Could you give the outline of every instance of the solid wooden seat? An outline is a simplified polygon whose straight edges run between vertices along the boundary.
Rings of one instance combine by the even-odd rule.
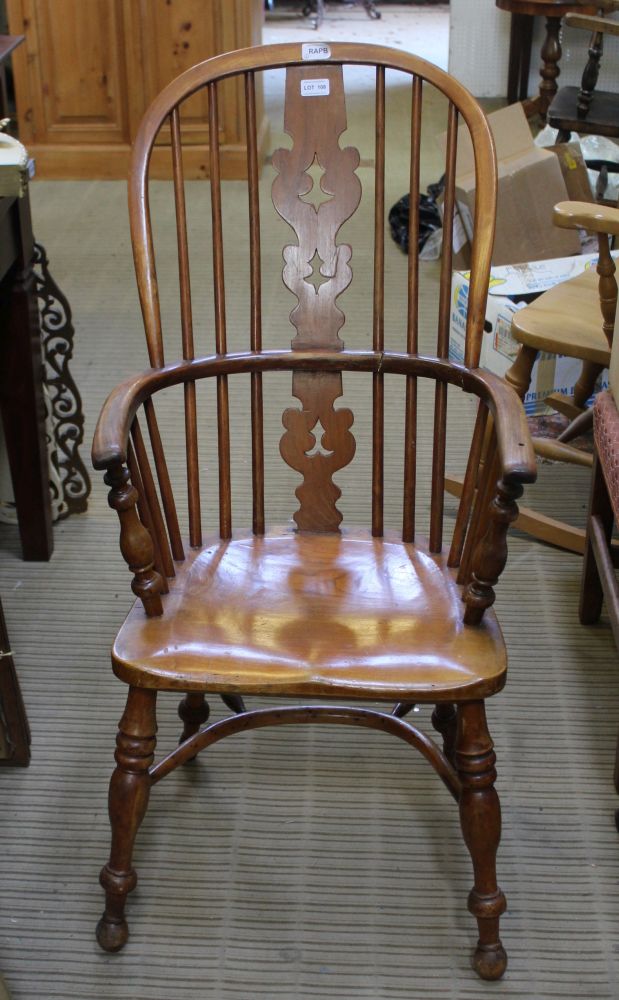
[[[395,538],[373,539],[370,533],[325,534],[319,537],[286,531],[226,540],[214,538],[199,552],[191,553],[171,583],[164,617],[147,618],[138,601],[118,634],[113,651],[114,672],[127,683],[141,686],[165,684],[173,689],[266,695],[285,689],[288,696],[346,696],[353,689],[356,697],[433,701],[461,696],[486,697],[503,687],[506,665],[504,643],[493,613],[485,614],[481,628],[466,627],[462,620],[462,590],[444,555],[427,553],[418,541],[413,546]]]
[[[225,736],[268,725],[338,722],[391,733],[421,752],[456,799],[475,877],[468,907],[478,921],[479,938],[472,964],[483,979],[500,978],[507,962],[498,931],[506,900],[496,881],[495,857],[500,837],[500,809],[494,785],[496,760],[486,722],[484,698],[503,687],[507,653],[491,607],[507,555],[506,538],[524,484],[535,479],[535,462],[522,406],[513,388],[479,368],[496,207],[496,166],[490,129],[477,103],[461,85],[429,63],[393,49],[347,44],[265,46],[215,57],[184,73],[156,98],[139,128],[130,178],[130,216],[137,276],[151,367],[113,389],[101,413],[93,446],[93,463],[105,472],[110,504],[121,520],[120,544],[138,601],[118,635],[113,654],[115,671],[130,686],[117,737],[116,767],[110,783],[111,852],[100,876],[107,903],[96,936],[108,952],[124,947],[128,934],[124,902],[136,883],[131,854],[152,786]],[[397,69],[410,86],[410,248],[418,247],[422,117],[426,91],[437,90],[447,113],[443,246],[436,314],[436,355],[420,355],[418,294],[423,272],[413,251],[406,267],[405,351],[389,351],[385,335],[386,69]],[[195,356],[182,147],[182,106],[200,89],[208,100],[213,272],[209,354]],[[369,326],[357,331],[354,351],[339,336],[345,320],[338,298],[353,281],[353,248],[337,237],[361,201],[360,150],[339,143],[347,128],[343,66],[374,66],[371,204],[373,283],[359,282],[355,294],[368,303]],[[153,235],[148,204],[150,155],[162,127],[170,127],[176,212],[182,358],[166,365]],[[477,186],[464,365],[448,361],[456,161],[460,122],[474,142]],[[245,90],[248,160],[247,230],[225,220],[220,178],[218,93],[230,83]],[[285,371],[295,401],[277,416],[280,458],[297,475],[295,529],[271,529],[265,514],[265,413],[262,379]],[[282,308],[295,329],[289,350],[263,350],[262,290],[261,211],[274,211],[291,227],[283,251]],[[372,418],[367,471],[358,477],[358,490],[367,485],[370,514],[367,527],[340,529],[338,473],[355,459],[357,430],[352,409],[339,404],[347,378],[363,380]],[[449,541],[443,517],[448,387],[477,397],[464,489]],[[292,142],[272,155],[271,205],[260,205],[256,108],[261,71],[286,68],[283,121]],[[249,374],[248,422],[251,429],[251,524],[237,522],[233,506],[232,439],[229,383]],[[228,350],[227,295],[241,296],[238,273],[231,294],[225,281],[224,236],[249,249],[247,350]],[[174,394],[185,419],[186,475],[168,467],[156,411],[160,391]],[[155,763],[156,703],[159,690],[184,692],[179,708],[183,726],[179,747]],[[401,533],[385,533],[385,451],[398,447],[403,457]],[[198,427],[217,444],[218,500],[214,517],[205,507]],[[417,396],[419,380],[428,381],[435,400],[430,463],[418,445]],[[388,378],[404,381],[401,441],[387,432]],[[416,701],[433,702],[432,723],[441,745],[405,718]],[[429,489],[429,541],[418,538],[418,481],[426,476]],[[303,698],[302,705],[246,708],[242,695]],[[206,693],[218,693],[234,714],[210,725]],[[216,420],[207,421],[198,413],[197,382],[217,405]],[[187,496],[187,535],[183,537],[176,498]],[[203,529],[207,516],[220,522],[217,536]],[[479,471],[481,450],[491,425],[484,469]],[[385,703],[383,708],[357,704],[363,698]]]
[[[554,286],[524,308],[515,313],[512,320],[512,334],[516,340],[537,350],[579,358],[606,367],[610,358],[609,344],[603,332],[599,304],[599,276],[594,268]]]
[[[582,89],[574,86],[567,86],[560,89],[553,101],[548,113],[548,124],[552,127],[560,130],[565,133],[578,132],[606,136],[612,138],[619,136],[619,94],[608,91],[596,90],[593,95],[587,111],[586,119],[578,114],[578,100]]]

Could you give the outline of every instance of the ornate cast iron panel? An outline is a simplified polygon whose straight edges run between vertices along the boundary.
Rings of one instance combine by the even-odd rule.
[[[59,496],[52,495],[53,508],[59,518],[85,511],[90,490],[90,479],[78,451],[83,439],[84,420],[80,395],[69,369],[73,348],[74,331],[69,304],[49,273],[48,260],[45,250],[40,244],[35,244],[34,270],[39,308],[43,354],[45,366],[45,383],[49,396],[53,434],[50,450],[50,458],[54,468],[50,470],[50,486],[53,492],[58,491]]]

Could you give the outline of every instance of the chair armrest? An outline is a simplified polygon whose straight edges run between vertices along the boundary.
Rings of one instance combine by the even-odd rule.
[[[502,379],[492,373],[477,369],[474,375],[488,387],[487,401],[493,417],[500,463],[500,476],[505,483],[514,484],[534,483],[537,478],[537,462],[524,408],[521,400],[514,388]]]
[[[619,35],[619,22],[605,17],[590,15],[573,13],[566,15],[564,21],[565,24],[571,27],[587,30],[593,32],[600,32],[612,35]],[[618,5],[615,9],[619,9]]]
[[[619,209],[608,206],[602,206],[594,203],[565,201],[554,206],[553,221],[557,227],[570,229],[583,228],[591,232],[603,233],[611,235],[619,236]]]
[[[125,463],[127,459],[127,446],[131,425],[138,407],[149,394],[147,387],[148,372],[144,372],[130,378],[116,386],[109,395],[103,405],[98,419],[94,436],[91,456],[94,469],[105,470],[111,465],[120,462]]]

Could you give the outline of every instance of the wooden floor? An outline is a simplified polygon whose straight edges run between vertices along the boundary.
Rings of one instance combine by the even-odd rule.
[[[124,690],[109,668],[109,644],[130,603],[129,577],[117,550],[117,524],[96,478],[89,512],[56,526],[56,552],[48,566],[21,562],[14,528],[0,526],[0,589],[33,730],[33,759],[30,769],[0,771],[0,963],[14,1000],[245,1000],[249,998],[403,1000],[616,998],[619,994],[619,838],[613,823],[612,765],[619,712],[617,656],[607,624],[584,630],[576,622],[580,559],[515,535],[497,606],[511,658],[507,688],[490,703],[489,721],[496,740],[504,825],[498,872],[509,903],[502,933],[511,961],[503,983],[482,985],[468,966],[476,930],[465,904],[472,879],[453,804],[441,783],[413,751],[381,734],[330,727],[261,731],[230,739],[156,787],[135,855],[141,883],[130,901],[131,940],[122,955],[105,955],[95,946],[94,926],[103,902],[96,877],[108,847],[106,792]],[[130,260],[124,184],[114,182],[34,184],[33,211],[37,235],[47,246],[56,277],[73,305],[77,335],[73,369],[85,402],[89,440],[101,401],[121,374],[146,365]],[[277,456],[281,409],[290,395],[283,381],[266,394],[270,519],[281,522],[291,515],[294,477]],[[281,227],[264,221],[265,301],[271,339],[289,342],[288,302],[281,299]],[[587,476],[544,465],[536,495],[544,507],[583,521]],[[362,450],[340,481],[347,522],[367,523],[367,459]],[[402,313],[405,258],[388,244],[387,331],[397,340]],[[364,295],[350,294],[343,337],[351,347],[365,338]],[[458,444],[472,414],[450,390],[451,467],[458,471]],[[174,697],[162,697],[159,748],[171,748],[178,736]],[[206,184],[194,182],[187,196],[197,236],[207,211]],[[163,181],[154,188],[153,204],[161,234],[170,232],[169,188]],[[352,379],[345,402],[356,409],[359,437],[367,425],[366,388]],[[247,468],[240,464],[233,484],[238,525],[247,517]],[[430,334],[435,284],[434,265],[426,265],[423,297],[424,335]],[[233,393],[233,441],[242,449],[246,398]],[[230,329],[245,328],[241,278],[230,308]],[[389,204],[404,191],[405,168],[387,174]],[[370,260],[358,254],[352,289],[368,287]],[[210,451],[204,455],[207,502],[215,489],[216,471]],[[401,462],[395,453],[387,463],[387,483],[400,483]],[[236,184],[228,184],[224,196],[233,212],[239,199]],[[160,272],[164,285],[174,286],[174,258]],[[370,225],[362,213],[352,226],[351,240]],[[170,448],[182,435],[182,416],[174,417]],[[437,162],[425,162],[425,183],[436,178]],[[395,411],[401,402],[395,386],[388,386]],[[400,516],[395,505],[386,512],[391,527]],[[229,272],[238,249],[227,244]],[[416,718],[430,729],[426,708]],[[424,406],[422,430],[432,418]],[[264,198],[272,176],[265,169]],[[209,399],[200,417],[209,420]]]

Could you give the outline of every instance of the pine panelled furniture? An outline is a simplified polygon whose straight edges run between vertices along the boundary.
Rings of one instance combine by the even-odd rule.
[[[144,112],[157,93],[184,69],[217,53],[260,43],[264,12],[261,0],[125,0],[6,0],[11,32],[25,34],[26,44],[14,55],[14,71],[21,139],[36,160],[38,177],[63,179],[126,178],[131,145]],[[246,144],[242,89],[232,80],[222,85],[218,127],[222,177],[246,177]],[[205,100],[199,96],[185,105],[182,122],[186,175],[197,178],[208,174],[208,121]],[[164,129],[152,157],[153,176],[170,177],[169,132]],[[257,94],[258,148],[260,160],[268,132],[259,87]]]
[[[459,804],[463,835],[473,861],[474,883],[468,902],[480,929],[473,965],[482,978],[498,979],[507,965],[498,925],[506,904],[494,871],[501,826],[493,746],[486,724],[484,700],[505,685],[506,651],[491,605],[507,557],[506,534],[524,483],[535,479],[535,462],[521,403],[512,387],[478,368],[495,217],[496,169],[492,138],[485,117],[469,92],[444,72],[417,57],[377,46],[333,43],[317,62],[304,60],[302,45],[286,44],[239,51],[213,58],[184,73],[155,98],[138,131],[130,174],[130,221],[151,368],[122,382],[110,395],[100,416],[93,447],[93,465],[105,472],[110,504],[121,520],[120,549],[132,572],[136,603],[118,634],[112,653],[115,674],[130,687],[120,725],[109,802],[112,837],[111,855],[100,876],[107,902],[96,934],[102,948],[114,952],[127,942],[126,895],[136,886],[132,848],[154,784],[225,736],[269,725],[337,723],[387,731],[421,751]],[[406,73],[411,96],[410,204],[419,204],[421,113],[426,91],[439,90],[449,100],[444,232],[451,235],[458,122],[468,126],[475,148],[478,191],[464,366],[447,360],[452,249],[448,234],[442,255],[436,357],[418,354],[418,292],[421,275],[416,255],[409,256],[405,352],[387,350],[384,325],[385,139],[385,77],[389,67]],[[180,122],[181,104],[199,91],[206,96],[212,135],[218,134],[218,95],[229,78],[240,80],[245,92],[249,163],[247,235],[233,232],[249,246],[247,351],[230,353],[227,346],[227,289],[224,271],[220,155],[216,143],[210,147],[214,328],[209,356],[195,356]],[[347,122],[342,67],[349,63],[376,68],[372,255],[374,278],[366,349],[348,350],[338,335],[345,319],[335,301],[352,281],[351,246],[338,241],[338,231],[360,204],[359,150],[339,145]],[[296,332],[290,349],[263,350],[262,326],[260,217],[270,207],[259,203],[255,92],[260,71],[286,66],[284,123],[292,146],[274,153],[273,206],[294,232],[284,249],[283,300]],[[180,287],[182,357],[166,362],[148,200],[149,159],[161,128],[172,134]],[[296,404],[283,412],[282,459],[301,476],[294,530],[268,525],[264,501],[263,379],[289,371]],[[343,393],[343,375],[367,380],[372,399],[371,524],[340,530],[339,490],[332,477],[355,456],[352,411],[334,404]],[[444,544],[443,505],[448,385],[479,398],[464,492],[449,547]],[[253,525],[232,526],[229,382],[249,372]],[[154,405],[158,391],[176,386],[184,400],[187,454],[188,539],[183,539]],[[401,532],[384,532],[385,374],[406,380],[406,405],[401,439],[387,442],[405,454]],[[217,399],[219,470],[218,531],[205,533],[199,470],[196,383],[204,379]],[[416,532],[417,392],[420,379],[435,387],[429,542]],[[179,711],[184,726],[179,747],[155,763],[155,704],[160,689],[184,692]],[[442,746],[404,719],[416,702],[434,704],[433,725],[442,736]],[[297,697],[302,705],[246,710],[243,697]],[[208,693],[221,695],[233,714],[208,726]],[[472,503],[482,443],[488,425],[493,428],[477,502]],[[306,200],[316,162],[322,170],[318,206]],[[418,213],[412,210],[409,246],[417,247]],[[384,711],[349,703],[351,699],[386,702]],[[141,409],[155,461],[151,470]]]
[[[583,466],[592,466],[592,456],[569,443],[592,425],[592,411],[585,409],[599,375],[609,364],[617,302],[616,267],[609,248],[609,236],[619,236],[619,215],[615,209],[584,202],[563,202],[554,207],[554,224],[564,228],[582,228],[598,234],[599,255],[597,267],[553,287],[515,314],[512,321],[512,335],[521,345],[515,361],[505,377],[523,398],[529,388],[534,363],[540,351],[582,359],[583,367],[571,398],[555,392],[545,401],[573,421],[557,439],[533,438],[535,450],[540,456]],[[584,552],[585,534],[583,530],[532,510],[521,508],[517,527],[544,541],[578,553]]]
[[[581,14],[569,14],[565,22],[570,26],[592,32],[588,51],[589,55],[583,74],[580,88],[573,86],[560,88],[548,110],[547,123],[559,130],[558,142],[568,142],[572,131],[585,134],[602,135],[619,139],[619,93],[596,90],[602,59],[604,34],[619,36],[619,22],[599,16],[591,17]],[[604,0],[598,5],[602,14],[619,10],[619,0]]]
[[[538,96],[533,100],[524,102],[528,117],[538,113],[544,117],[558,89],[556,81],[560,73],[559,63],[562,53],[560,39],[561,19],[577,9],[582,13],[595,14],[599,3],[587,3],[583,0],[511,0],[494,0],[497,7],[512,14],[508,78],[509,103],[526,98],[532,36],[531,19],[536,16],[544,16],[546,24],[546,36],[541,50],[540,83]]]

